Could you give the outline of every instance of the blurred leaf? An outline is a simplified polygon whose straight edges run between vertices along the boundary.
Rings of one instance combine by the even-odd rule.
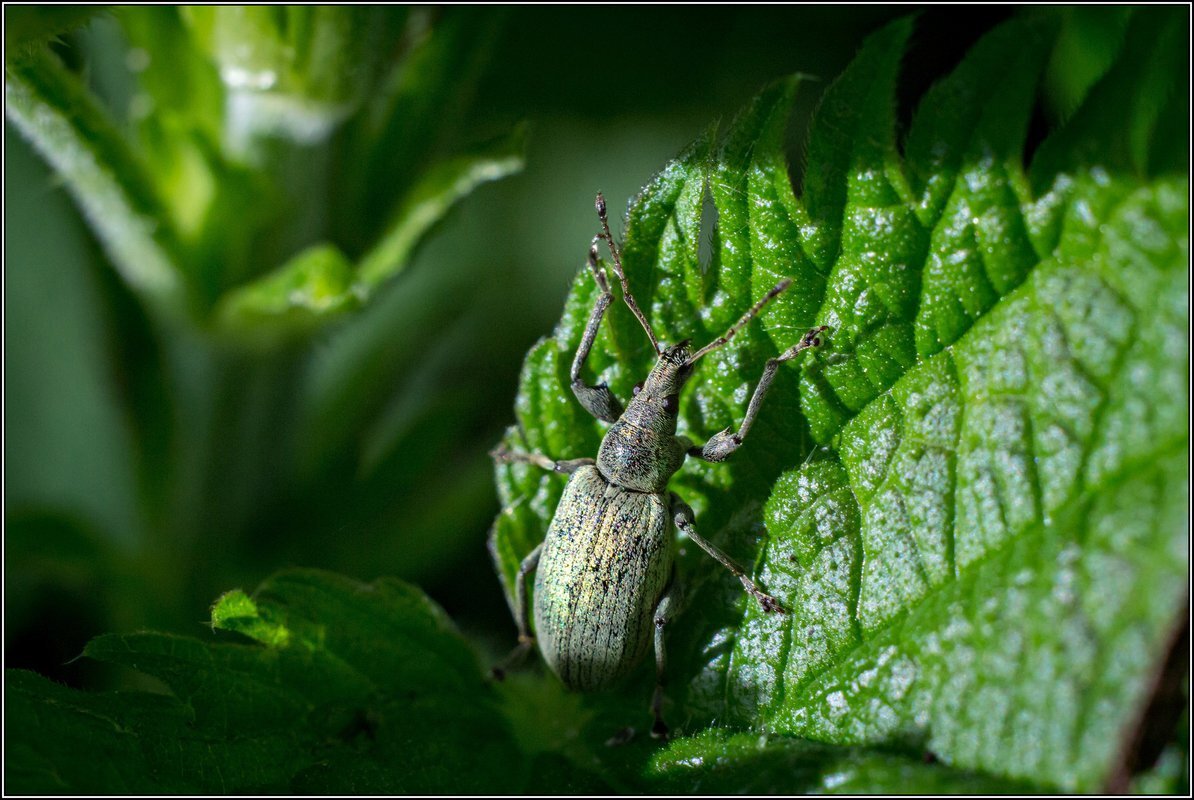
[[[475,152],[437,163],[408,191],[377,244],[362,259],[360,265],[360,279],[366,287],[372,288],[405,268],[415,247],[431,228],[459,201],[480,185],[522,171],[525,162],[526,130],[525,125],[492,144]]]
[[[6,61],[18,60],[36,52],[48,41],[62,34],[81,26],[94,15],[105,12],[105,7],[97,5],[86,6],[15,5],[4,8],[4,19],[6,54]]]
[[[1034,189],[1039,193],[1049,188],[1058,175],[1070,174],[1083,167],[1097,164],[1107,169],[1144,176],[1150,173],[1149,155],[1153,149],[1168,150],[1172,138],[1180,139],[1184,124],[1180,119],[1161,114],[1177,110],[1166,106],[1171,94],[1181,88],[1181,70],[1172,68],[1188,54],[1188,16],[1175,7],[1143,10],[1133,14],[1128,24],[1123,47],[1114,65],[1091,90],[1087,100],[1075,113],[1073,118],[1043,144],[1033,160],[1031,174]]]
[[[952,767],[1074,792],[1101,787],[1159,658],[1184,585],[1188,376],[1188,178],[1148,176],[1149,144],[1175,122],[1163,114],[1167,77],[1180,71],[1173,14],[1135,14],[1124,51],[1072,120],[1043,146],[1032,168],[1043,193],[1034,197],[1024,170],[1024,142],[1036,89],[1053,42],[1049,21],[1020,20],[994,30],[921,102],[902,157],[895,145],[895,86],[911,23],[900,21],[876,33],[824,97],[810,135],[803,198],[792,196],[780,145],[794,83],[775,83],[739,114],[708,161],[700,142],[665,168],[629,206],[624,264],[662,339],[710,341],[782,275],[798,277],[793,289],[700,370],[681,406],[680,431],[698,442],[739,419],[764,363],[815,323],[830,325],[827,344],[805,358],[796,406],[795,370],[782,368],[740,458],[678,474],[673,484],[697,512],[697,526],[794,610],[789,616],[764,615],[727,572],[700,554],[681,554],[690,613],[669,630],[669,685],[690,730],[716,722],[794,734],[840,745],[882,745],[906,753],[923,747]],[[565,458],[594,455],[603,430],[570,396],[568,368],[596,294],[591,277],[581,271],[555,333],[528,353],[507,446]],[[521,464],[496,468],[502,507],[490,544],[509,596],[520,559],[544,537],[564,480]],[[585,378],[605,382],[624,399],[653,360],[628,311],[611,306]],[[676,760],[724,766],[739,777],[755,775],[719,749],[686,743]],[[709,267],[700,263],[700,202],[705,185],[719,215]],[[770,535],[762,554],[748,557],[764,524]]]
[[[1097,8],[1073,6],[1046,10],[1061,17],[1063,23],[1043,79],[1044,98],[1054,121],[1064,121],[1078,108],[1091,87],[1114,62],[1123,43],[1125,29],[1132,15],[1129,7],[1111,7]]]
[[[171,119],[200,134],[213,146],[219,143],[224,113],[224,93],[216,66],[198,50],[180,16],[180,9],[162,6],[123,6],[114,10],[132,51],[126,60],[137,77],[145,96],[132,111],[133,122],[141,125],[168,126],[166,119]]]
[[[1131,793],[1158,795],[1164,794],[1183,795],[1189,793],[1189,744],[1188,723],[1184,718],[1183,723],[1173,743],[1164,748],[1157,761],[1152,767],[1136,776],[1132,782],[1130,789]]]
[[[57,58],[44,49],[32,56],[6,65],[6,114],[63,178],[124,279],[155,308],[173,312],[186,311],[188,299],[176,238],[168,223],[168,218],[136,159],[117,130],[74,76],[65,70]]]
[[[453,130],[470,95],[477,74],[488,59],[501,15],[499,10],[470,8],[440,10],[432,25],[432,12],[424,8],[412,11],[400,44],[403,50],[356,117],[346,127],[340,163],[340,198],[332,210],[337,216],[337,227],[348,235],[347,253],[362,253],[391,225],[397,208],[415,181],[426,179],[425,166],[445,154]]]
[[[133,150],[87,89],[45,49],[8,65],[8,110],[13,120],[63,176],[128,283],[156,305],[177,308],[191,302],[204,309],[231,290],[240,292],[219,311],[222,326],[256,308],[278,317],[281,292],[296,293],[296,282],[320,284],[318,316],[328,311],[329,289],[343,294],[336,310],[352,305],[341,265],[332,266],[326,241],[365,254],[360,267],[360,287],[371,289],[406,266],[416,245],[449,208],[484,182],[500,179],[523,168],[524,128],[476,151],[436,161],[430,151],[467,94],[460,56],[476,71],[483,49],[463,46],[492,28],[459,14],[431,31],[421,11],[403,40],[398,37],[409,15],[403,8],[189,8],[121,8],[117,16],[130,47],[123,61],[139,83],[127,109],[136,136]],[[330,130],[355,112],[364,97],[371,100],[345,152],[348,176],[342,180],[334,170]],[[336,210],[350,210],[344,230],[338,230],[327,205],[334,196]],[[289,277],[259,277],[269,266],[285,262]],[[380,238],[365,247],[353,237],[365,228]],[[373,91],[383,70],[390,72],[383,90]],[[285,328],[309,326],[292,315]],[[296,295],[294,306],[310,306]]]
[[[334,7],[322,6],[206,6],[180,9],[195,41],[216,64],[230,100],[230,115],[225,133],[229,149],[254,161],[260,158],[261,139],[277,136],[308,144],[324,141],[345,118],[354,113],[362,99],[371,96],[379,72],[387,62],[407,16],[407,9],[378,6]]]
[[[234,273],[247,256],[243,253],[265,201],[261,188],[224,158],[220,150],[225,122],[225,94],[216,66],[196,47],[176,8],[160,6],[130,6],[117,9],[118,20],[130,46],[125,59],[139,86],[130,104],[129,115],[144,160],[182,240],[196,253],[192,261],[202,267],[201,286],[213,282],[211,263],[220,263],[220,270]]]
[[[55,509],[77,518],[105,538],[126,548],[135,546],[139,532],[129,432],[122,419],[118,380],[112,380],[113,363],[96,276],[113,273],[106,264],[100,265],[98,249],[68,196],[30,144],[10,126],[6,132],[4,168],[5,197],[4,348],[5,460],[14,467],[5,473],[4,494],[8,517],[30,509]],[[85,639],[73,644],[75,655]]]
[[[127,620],[131,610],[130,596],[143,597],[147,589],[139,575],[129,568],[128,560],[105,538],[104,531],[93,528],[83,519],[59,513],[10,510],[5,521],[5,584],[4,637],[7,666],[33,669],[56,680],[90,681],[98,676],[92,665],[78,664],[77,657],[86,640]],[[124,587],[126,594],[109,591],[112,586]]]
[[[404,23],[409,9],[372,6],[342,7],[314,6],[211,6],[181,8],[182,15],[196,41],[219,67],[222,78],[231,89],[245,89],[296,96],[323,103],[351,105],[370,94],[376,70],[389,52],[386,42],[396,37]]]
[[[130,667],[163,681],[171,694],[79,692],[19,670],[6,671],[6,726],[24,731],[6,751],[6,788],[17,793],[324,793],[331,788],[349,794],[511,791],[522,778],[521,759],[495,710],[474,658],[443,615],[416,589],[392,580],[363,584],[317,571],[288,571],[271,578],[250,598],[239,592],[228,593],[213,607],[213,624],[257,639],[254,644],[199,640],[157,633],[103,636],[90,642],[88,657]]]
[[[341,314],[358,306],[365,292],[354,279],[352,266],[338,248],[330,244],[322,244],[304,250],[275,271],[248,284],[238,287],[222,300],[216,310],[217,324],[224,330],[254,344],[272,343],[312,330],[329,318]]]
[[[264,612],[251,597],[240,590],[232,590],[219,598],[212,608],[212,624],[214,628],[239,632],[270,647],[285,647],[290,643],[291,631],[284,622],[272,619],[272,615],[268,610]]]

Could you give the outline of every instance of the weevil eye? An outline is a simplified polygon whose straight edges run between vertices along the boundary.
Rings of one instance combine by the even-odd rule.
[[[643,382],[638,382],[633,386],[632,391],[632,395],[636,396],[642,391],[644,384]]]
[[[662,405],[664,411],[669,414],[674,414],[678,412],[679,400],[677,395],[668,395],[663,398]]]

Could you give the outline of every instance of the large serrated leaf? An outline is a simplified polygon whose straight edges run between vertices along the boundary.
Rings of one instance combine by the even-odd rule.
[[[1133,15],[1125,47],[1073,117],[1041,149],[1029,180],[1023,151],[1038,85],[1057,31],[1048,18],[1016,20],[992,31],[922,102],[901,152],[896,143],[895,86],[912,23],[903,20],[875,34],[825,96],[810,134],[803,197],[792,195],[780,143],[794,80],[769,86],[710,148],[700,143],[663,169],[627,211],[625,259],[630,281],[662,340],[711,339],[782,275],[797,284],[727,349],[701,366],[681,406],[681,431],[698,441],[739,420],[764,363],[814,322],[829,325],[828,345],[780,374],[742,451],[723,466],[689,465],[672,484],[698,511],[698,530],[748,564],[755,535],[768,530],[755,576],[793,610],[787,617],[763,613],[721,568],[698,552],[681,558],[689,609],[668,630],[674,718],[688,732],[711,723],[764,728],[842,745],[926,749],[952,767],[1064,790],[1096,790],[1107,780],[1151,683],[1182,601],[1185,570],[1188,430],[1188,177],[1149,173],[1151,147],[1170,148],[1169,85],[1158,77],[1180,69],[1173,46],[1178,15]],[[604,427],[586,417],[567,390],[569,365],[596,291],[582,270],[556,332],[528,355],[507,446],[565,458],[594,455]],[[520,559],[542,539],[564,481],[522,464],[497,467],[503,506],[491,545],[509,591]],[[626,308],[614,305],[597,339],[586,380],[606,381],[622,398],[650,366],[649,347]],[[677,758],[735,764],[731,749],[710,741]],[[703,185],[719,216],[712,236],[692,210]],[[691,242],[714,240],[707,265]]]

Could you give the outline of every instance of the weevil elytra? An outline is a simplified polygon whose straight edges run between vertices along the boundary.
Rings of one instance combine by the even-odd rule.
[[[727,344],[763,307],[789,287],[791,281],[785,278],[756,303],[722,336],[692,353],[689,340],[663,347],[632,295],[622,266],[620,249],[610,232],[604,199],[599,193],[595,202],[602,229],[589,246],[588,265],[601,292],[590,315],[571,367],[571,387],[579,403],[598,419],[611,423],[596,457],[557,461],[541,454],[518,452],[499,447],[492,455],[499,461],[529,463],[570,476],[545,538],[521,563],[515,589],[515,608],[520,642],[505,664],[518,660],[536,643],[528,625],[526,578],[535,569],[534,620],[539,648],[547,665],[570,690],[591,690],[609,686],[635,667],[654,643],[657,681],[652,700],[653,736],[666,737],[668,729],[661,716],[666,657],[663,631],[677,605],[679,593],[673,565],[674,527],[731,571],[766,612],[785,613],[779,601],[761,590],[739,565],[697,533],[692,509],[666,487],[688,455],[715,463],[726,459],[744,442],[780,364],[819,344],[823,326],[809,330],[798,343],[767,362],[737,432],[727,427],[700,446],[676,434],[679,396],[700,357]],[[613,300],[609,281],[598,260],[598,242],[606,242],[625,301],[648,335],[658,360],[645,380],[634,387],[633,397],[625,408],[606,385],[587,385],[580,376],[605,313]]]

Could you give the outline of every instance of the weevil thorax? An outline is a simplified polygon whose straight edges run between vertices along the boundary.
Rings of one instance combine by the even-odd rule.
[[[663,493],[671,476],[682,466],[687,448],[675,437],[680,394],[693,369],[690,361],[690,341],[686,341],[660,351],[656,364],[644,381],[636,386],[634,395],[619,419],[606,434],[597,456],[597,467],[611,484],[640,492]]]

